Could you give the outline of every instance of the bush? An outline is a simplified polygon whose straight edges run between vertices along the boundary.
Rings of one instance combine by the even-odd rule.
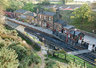
[[[11,48],[15,50],[18,55],[18,60],[20,61],[24,58],[25,58],[27,54],[27,50],[24,46],[20,45],[10,45],[9,48]]]
[[[56,63],[56,62],[52,60],[48,60],[46,63],[46,64],[45,68],[53,68]]]
[[[40,45],[34,43],[32,46],[34,50],[38,51],[42,50],[41,49]]]
[[[40,4],[43,5],[50,5],[50,2],[48,1],[44,1]]]
[[[16,59],[18,56],[15,51],[16,50],[10,49],[6,49],[8,48],[4,47],[0,49],[0,68],[17,68],[19,65],[19,63],[17,59]]]
[[[41,62],[41,60],[39,56],[35,53],[30,50],[29,50],[23,46],[19,44],[13,44],[8,47],[11,48],[15,50],[18,55],[18,57],[17,57],[20,63],[19,68],[28,68],[28,66],[29,66],[33,63],[37,64]]]

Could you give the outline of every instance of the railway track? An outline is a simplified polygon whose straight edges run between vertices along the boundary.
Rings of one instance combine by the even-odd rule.
[[[36,36],[40,39],[42,40],[42,38],[46,39],[43,41],[47,42],[48,45],[56,46],[60,48],[62,48],[66,51],[68,52],[71,51],[76,51],[81,50],[81,47],[77,46],[75,47],[74,45],[74,47],[68,44],[57,39],[53,37],[47,36],[46,34],[40,33],[37,32],[29,28],[25,28],[25,31]],[[77,49],[77,47],[78,47],[78,48]],[[80,48],[80,49],[79,50],[79,48]],[[82,49],[83,49],[83,48],[82,47]]]
[[[79,46],[74,46],[75,47],[66,44],[66,43],[59,41],[64,44],[58,44],[56,41],[52,41],[52,40],[45,38],[45,36],[42,34],[42,36],[40,35],[40,33],[34,33],[34,31],[32,30],[30,31],[30,29],[27,28],[25,28],[25,31],[38,37],[39,39],[45,38],[45,41],[44,42],[45,42],[45,44],[51,45],[49,45],[54,47],[63,48],[66,52],[70,52],[70,51],[77,51],[81,49],[82,50],[82,47],[79,47]],[[85,54],[75,55],[85,60],[85,61],[89,62],[91,64],[95,65],[94,63],[95,63],[94,60],[96,58],[96,55],[94,55],[94,53],[84,53]],[[93,55],[94,57],[92,57]],[[39,34],[37,35],[37,34]],[[46,43],[47,42],[47,43]]]
[[[51,46],[55,47],[62,48],[67,52],[74,51],[82,50],[84,48],[80,46],[73,46],[66,43],[62,41],[61,41],[58,39],[52,36],[47,34],[34,29],[29,27],[25,25],[22,25],[28,28],[25,28],[25,31],[36,36],[37,36],[41,41],[43,37],[45,40],[44,39],[45,43],[46,43]],[[96,55],[94,55],[94,53],[91,54],[85,54],[87,55],[83,54],[77,55],[77,56],[82,58],[83,59],[87,61],[92,64],[95,62],[93,61],[94,59],[95,56],[96,57]],[[19,23],[18,22],[10,21],[16,23],[17,24]],[[20,25],[21,25],[23,24],[18,24]],[[94,56],[94,57],[90,57],[93,56]],[[86,60],[86,59],[87,59],[88,60]]]
[[[96,55],[95,57],[94,54],[90,53],[86,53],[77,55],[75,55],[83,59],[93,65],[96,65],[95,63],[96,63],[94,60],[96,59]]]

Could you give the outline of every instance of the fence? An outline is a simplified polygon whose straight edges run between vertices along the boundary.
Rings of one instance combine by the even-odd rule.
[[[87,68],[96,68],[96,66],[90,64],[84,60],[76,56],[71,55],[67,55],[66,58],[67,60],[72,61],[78,65],[80,65],[85,68],[87,65]]]

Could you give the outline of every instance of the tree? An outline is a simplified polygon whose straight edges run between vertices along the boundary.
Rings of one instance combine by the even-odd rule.
[[[8,11],[8,9],[15,10],[20,9],[24,6],[24,2],[16,0],[10,0],[9,6],[10,5],[7,9]]]
[[[28,3],[21,9],[29,10],[27,11],[32,11],[33,12],[34,11],[34,7],[35,7],[32,3]]]
[[[93,26],[94,30],[93,28],[94,32],[92,33],[96,33],[96,12],[92,12],[92,17],[91,18]]]
[[[7,0],[0,0],[0,8],[2,5],[3,9],[4,9],[9,6],[9,1]]]
[[[60,0],[62,4],[66,5],[65,4],[66,0]]]
[[[45,0],[40,4],[43,5],[50,5],[50,4],[49,0]]]
[[[3,18],[4,13],[4,9],[5,10],[7,6],[9,6],[8,2],[9,4],[8,0],[0,0],[0,25],[4,23],[3,20],[4,22],[4,16]]]
[[[8,48],[4,47],[0,49],[0,68],[18,68],[19,64],[17,58],[18,55],[16,54],[15,50],[11,49],[6,49]]]
[[[71,19],[73,19],[75,23],[78,23],[80,24],[83,23],[81,24],[86,23],[92,21],[90,20],[91,16],[91,8],[86,4],[85,4],[79,8],[75,10],[74,9],[73,15],[74,13],[74,17]]]

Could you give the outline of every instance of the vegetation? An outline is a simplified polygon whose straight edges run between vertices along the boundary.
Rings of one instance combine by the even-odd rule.
[[[92,21],[90,20],[91,18],[91,8],[86,4],[85,4],[79,8],[75,10],[74,10],[73,14],[74,14],[73,18],[75,23],[82,23],[80,24],[86,23]]]
[[[96,13],[91,10],[90,6],[89,6],[86,4],[84,4],[84,5],[74,11],[73,14],[75,16],[71,16],[71,18],[73,21],[72,25],[73,25],[82,30],[89,31],[87,32],[92,32],[94,29],[94,33],[96,33],[96,29],[95,25],[96,27],[95,21],[96,19],[95,18],[96,16],[95,15]]]
[[[16,68],[20,65],[19,64],[17,57],[18,56],[15,51],[16,50],[5,48],[7,47],[4,47],[0,48],[0,68]],[[0,44],[0,46],[1,46],[1,45]]]
[[[42,7],[41,5],[35,5],[32,3],[28,3],[21,8],[32,12],[36,12],[38,7],[39,11]]]
[[[52,60],[48,60],[46,63],[46,64],[45,68],[54,68],[56,66],[56,62]]]
[[[17,31],[12,29],[10,30],[6,28],[3,24],[4,24],[3,10],[5,10],[7,8],[8,11],[13,11],[19,9],[23,9],[28,10],[33,12],[34,11],[35,11],[35,13],[37,8],[41,9],[42,6],[40,6],[32,4],[32,0],[22,0],[24,1],[20,0],[19,1],[17,0],[10,0],[12,1],[6,0],[1,0],[0,3],[0,62],[1,60],[0,64],[0,68],[29,68],[29,66],[33,65],[33,67],[31,68],[34,68],[39,65],[40,65],[41,60],[39,56],[37,54],[33,49],[40,51],[41,48],[36,46],[38,44],[34,44],[28,40],[24,41],[26,40],[22,37],[21,39],[20,35],[18,35]],[[52,51],[47,53],[52,56],[48,58],[51,58],[51,60],[47,60],[46,63],[46,64],[45,68],[82,68],[84,67],[80,67],[84,64],[79,65],[78,66],[79,62],[84,62],[83,60],[75,56],[71,56],[71,59],[69,55],[66,55],[65,51],[61,50],[62,51]],[[81,26],[88,25],[88,24],[91,25],[90,23],[93,23],[94,28],[96,28],[95,17],[96,17],[95,13],[91,13],[91,10],[89,6],[87,5],[83,5],[81,8],[77,9],[71,14],[72,13],[72,12],[73,11],[66,11],[65,10],[66,14],[61,10],[61,14],[65,14],[62,18],[62,19],[66,19],[66,21],[70,19],[70,17],[71,16],[71,17],[72,18],[74,23],[73,24],[77,25],[78,28],[78,24],[80,25],[81,23],[80,29],[81,27]],[[46,0],[41,3],[41,0],[40,1],[40,5],[48,5],[51,3],[47,0]],[[67,65],[66,66],[61,63],[62,62],[67,63],[69,62],[67,61],[72,62]],[[79,61],[74,60],[74,57],[79,60]],[[65,3],[65,0],[62,0],[63,4]],[[34,46],[33,47],[33,48],[29,46],[30,45]],[[72,63],[75,61],[77,63]],[[88,65],[90,64],[86,64],[86,66]],[[67,15],[69,13],[70,15],[69,15]],[[75,16],[72,16],[71,15],[74,15]],[[54,10],[53,8],[52,11]],[[56,62],[59,61],[61,62]],[[30,44],[27,44],[28,43]]]
[[[60,0],[62,4],[65,4],[66,2],[66,0]]]
[[[27,3],[26,5],[21,8],[32,12],[34,11],[33,7],[34,9],[34,5],[31,3]]]
[[[27,41],[25,41],[20,37],[18,35],[17,31],[12,29],[10,31],[10,28],[8,29],[9,28],[4,25],[5,21],[4,22],[5,19],[3,15],[4,15],[3,12],[3,10],[7,9],[5,7],[7,6],[5,4],[0,4],[0,8],[1,6],[0,11],[0,68],[27,68],[33,64],[36,65],[34,67],[38,65],[41,61],[40,57],[36,54],[37,53],[33,51],[35,50],[31,50],[33,49],[25,42]],[[0,3],[2,2],[6,3],[5,2],[3,2],[7,0],[4,0],[0,1]],[[3,6],[4,5],[4,8]]]
[[[46,64],[45,68],[88,68],[86,67],[87,66],[83,67],[80,65],[75,64],[74,62],[70,62],[69,64],[65,64],[57,61],[52,60],[48,60],[47,62],[46,60]]]
[[[50,2],[48,0],[44,0],[41,4],[42,5],[50,5]]]

